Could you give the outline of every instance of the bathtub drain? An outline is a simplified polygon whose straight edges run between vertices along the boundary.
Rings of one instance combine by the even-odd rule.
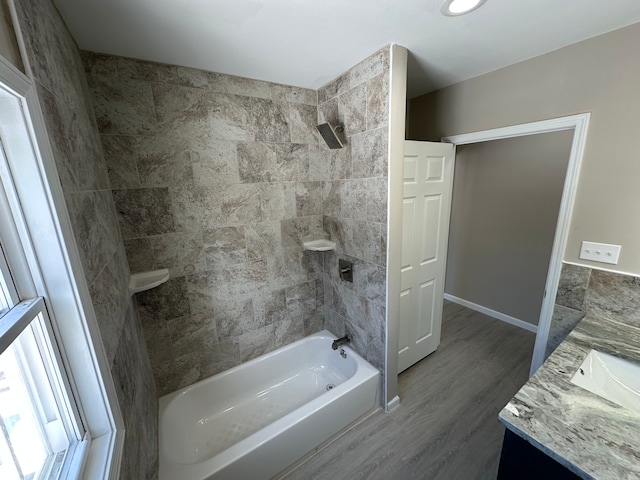
[[[333,384],[327,384],[326,389],[327,391],[331,390],[336,386]]]

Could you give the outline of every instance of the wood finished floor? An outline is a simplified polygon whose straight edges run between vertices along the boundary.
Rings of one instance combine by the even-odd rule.
[[[445,302],[441,344],[438,350],[400,375],[398,384],[401,406],[389,414],[378,411],[362,423],[352,428],[283,477],[279,480],[349,480],[356,479],[403,480],[407,479],[450,480],[495,479],[504,429],[498,421],[497,414],[526,381],[535,338],[534,334],[449,302]]]

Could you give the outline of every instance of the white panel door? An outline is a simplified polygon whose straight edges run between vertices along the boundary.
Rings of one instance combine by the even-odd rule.
[[[398,373],[404,370],[436,350],[440,342],[445,271],[453,181],[454,149],[453,144],[410,141],[405,141],[404,164],[402,255]]]

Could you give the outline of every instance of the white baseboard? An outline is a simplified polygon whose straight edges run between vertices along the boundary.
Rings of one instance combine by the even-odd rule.
[[[482,313],[486,315],[534,333],[537,333],[538,328],[537,326],[516,318],[474,303],[468,301],[446,293],[444,295],[444,299]]]
[[[387,404],[386,413],[390,412],[396,409],[400,404],[400,399],[398,395],[395,395]]]

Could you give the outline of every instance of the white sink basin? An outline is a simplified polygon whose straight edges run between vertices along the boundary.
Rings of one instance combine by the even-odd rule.
[[[640,364],[626,360],[601,352],[591,350],[577,371],[572,377],[571,382],[595,394],[622,406],[640,413]]]

